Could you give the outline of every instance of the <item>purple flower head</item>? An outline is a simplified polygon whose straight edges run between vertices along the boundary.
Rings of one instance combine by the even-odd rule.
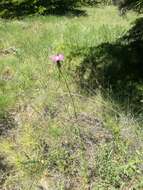
[[[51,60],[55,63],[57,63],[63,61],[64,61],[64,55],[62,54],[59,54],[51,56]]]

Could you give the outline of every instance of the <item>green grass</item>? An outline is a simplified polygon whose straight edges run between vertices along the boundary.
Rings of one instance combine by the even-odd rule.
[[[38,17],[26,18],[20,21],[15,20],[11,21],[0,21],[1,23],[0,31],[1,41],[0,45],[2,49],[6,49],[12,47],[16,49],[15,55],[12,53],[6,56],[1,54],[0,61],[0,70],[2,78],[11,78],[11,80],[1,80],[2,86],[1,93],[4,93],[13,98],[14,93],[15,95],[28,92],[28,96],[32,95],[33,91],[37,88],[41,88],[41,84],[42,85],[49,82],[49,79],[55,83],[58,78],[54,76],[57,75],[54,71],[53,66],[49,60],[49,56],[58,52],[64,53],[65,57],[65,68],[72,66],[71,70],[73,70],[75,66],[79,64],[82,58],[77,60],[75,57],[71,57],[70,60],[68,58],[73,50],[97,46],[103,42],[112,42],[123,35],[130,27],[130,23],[134,21],[136,17],[133,13],[128,15],[127,19],[123,19],[119,17],[117,12],[115,8],[107,7],[105,11],[102,7],[102,9],[87,9],[88,13],[88,17],[76,17],[70,18],[49,16],[51,17]],[[10,92],[6,93],[8,89]]]
[[[117,10],[113,7],[107,7],[103,8],[86,8],[88,16],[84,17],[64,17],[50,16],[28,17],[21,20],[9,20],[11,21],[0,20],[0,105],[2,114],[0,114],[0,125],[3,125],[4,112],[8,121],[13,116],[15,127],[9,130],[6,135],[0,137],[0,151],[4,158],[4,162],[9,166],[8,169],[1,169],[0,173],[3,177],[0,183],[1,189],[19,189],[26,190],[31,189],[35,190],[38,185],[55,190],[68,188],[78,190],[82,189],[85,190],[90,187],[92,190],[103,189],[127,189],[131,188],[138,189],[143,189],[141,163],[142,165],[142,134],[141,130],[142,124],[138,122],[130,112],[126,113],[118,107],[110,97],[104,98],[100,89],[91,97],[85,96],[80,94],[77,86],[75,72],[76,68],[82,61],[85,53],[90,47],[94,47],[105,42],[114,42],[125,34],[129,29],[137,17],[135,13],[129,12],[126,18],[119,17]],[[72,102],[68,91],[64,81],[60,78],[56,66],[50,61],[49,57],[57,53],[62,53],[66,56],[62,68],[64,76],[66,76],[76,107],[78,118],[74,119],[74,112]],[[78,57],[72,56],[72,52],[79,51],[83,51]]]

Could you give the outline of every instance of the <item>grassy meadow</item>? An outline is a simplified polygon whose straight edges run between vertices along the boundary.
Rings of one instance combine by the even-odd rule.
[[[87,15],[78,17],[73,15],[61,16],[28,16],[22,19],[4,20],[0,19],[0,190],[60,190],[113,190],[117,189],[126,190],[139,190],[143,189],[143,147],[142,118],[135,116],[130,107],[130,103],[127,99],[124,106],[110,96],[111,88],[105,89],[95,80],[97,87],[96,89],[89,86],[86,92],[82,88],[79,77],[78,69],[83,62],[90,49],[105,44],[110,43],[114,44],[129,31],[138,15],[133,12],[129,12],[123,17],[119,16],[118,10],[113,6],[90,8],[83,8]],[[61,77],[55,63],[54,65],[49,57],[58,53],[64,54],[64,61],[61,68],[63,77]],[[89,74],[87,70],[84,76],[85,82]]]

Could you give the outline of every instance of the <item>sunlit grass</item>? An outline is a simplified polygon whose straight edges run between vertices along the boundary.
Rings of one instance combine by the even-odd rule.
[[[88,51],[88,48],[96,46],[102,43],[110,42],[114,42],[125,34],[131,26],[133,22],[137,17],[136,13],[131,12],[124,18],[119,16],[116,8],[112,7],[100,8],[85,8],[87,12],[87,16],[75,17],[42,16],[28,17],[21,20],[0,20],[0,105],[2,113],[9,113],[15,118],[16,126],[8,134],[0,139],[0,152],[5,156],[7,164],[12,165],[12,169],[8,171],[8,175],[3,183],[3,187],[7,190],[17,188],[24,190],[28,190],[29,187],[34,190],[40,184],[46,187],[50,184],[54,190],[65,189],[65,185],[70,177],[71,182],[70,189],[86,189],[92,184],[92,189],[118,189],[132,186],[139,189],[142,189],[142,174],[140,169],[140,165],[142,160],[141,125],[133,116],[130,112],[127,114],[123,113],[108,95],[106,99],[102,95],[102,90],[93,91],[93,97],[87,97],[79,93],[76,82],[75,70],[82,60],[84,55],[84,51]],[[75,121],[72,103],[65,84],[59,76],[58,70],[48,57],[57,53],[63,53],[65,57],[62,68],[63,72],[66,77],[75,102],[79,120]],[[80,56],[75,57],[70,53],[84,49]],[[92,183],[90,181],[93,176]]]

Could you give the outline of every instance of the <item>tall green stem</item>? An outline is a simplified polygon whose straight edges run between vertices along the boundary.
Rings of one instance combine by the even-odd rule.
[[[77,115],[75,103],[70,90],[68,83],[65,76],[63,74],[60,67],[58,67],[59,72],[64,81],[70,96],[72,103],[74,111],[75,118],[77,119]]]

